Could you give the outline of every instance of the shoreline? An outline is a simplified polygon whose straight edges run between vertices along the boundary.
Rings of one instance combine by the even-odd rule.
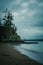
[[[2,43],[6,44],[6,42],[12,44],[39,44],[38,41],[0,41],[0,43]]]
[[[10,44],[1,44],[0,47],[0,65],[43,65],[39,63],[34,60],[31,59],[25,55],[24,54],[20,54],[20,52],[19,52],[15,49],[10,46]]]

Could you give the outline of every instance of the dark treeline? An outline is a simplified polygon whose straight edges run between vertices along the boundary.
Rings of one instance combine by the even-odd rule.
[[[22,39],[25,41],[43,41],[43,39]]]
[[[3,12],[3,14],[4,16],[2,21],[0,21],[0,41],[3,40],[20,40],[21,39],[19,35],[18,35],[16,31],[17,31],[17,26],[16,28],[15,24],[12,23],[13,19],[13,16],[11,12],[7,9]],[[2,23],[3,21],[3,25]]]

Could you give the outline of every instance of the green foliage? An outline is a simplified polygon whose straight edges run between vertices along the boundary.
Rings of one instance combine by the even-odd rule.
[[[4,38],[14,40],[20,40],[20,36],[16,33],[17,29],[17,26],[16,28],[15,24],[12,23],[13,17],[12,13],[10,11],[9,12],[7,8],[5,12],[4,10],[4,14],[5,14],[3,19],[4,21],[4,30],[5,28],[4,33]]]

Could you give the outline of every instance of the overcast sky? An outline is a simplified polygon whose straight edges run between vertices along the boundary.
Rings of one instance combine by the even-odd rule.
[[[7,8],[12,11],[12,13],[14,17],[14,19],[13,24],[14,22],[17,27],[17,32],[21,37],[23,39],[39,39],[43,38],[43,0],[0,0],[0,17],[2,15],[2,11],[3,11]]]

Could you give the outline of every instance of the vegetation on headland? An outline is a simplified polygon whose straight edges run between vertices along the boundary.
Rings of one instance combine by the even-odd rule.
[[[12,42],[16,42],[23,43],[21,42],[28,44],[32,44],[37,42],[33,42],[34,41],[42,41],[43,39],[31,39],[27,40],[29,39],[25,40],[27,39],[22,40],[21,38],[17,33],[17,26],[16,28],[15,24],[13,24],[12,20],[13,22],[13,16],[11,12],[7,9],[3,12],[3,13],[2,17],[4,14],[3,20],[2,18],[2,22],[0,19],[0,41],[5,41]],[[32,42],[24,42],[26,41],[32,41]],[[3,21],[3,25],[2,23]]]
[[[3,12],[4,16],[2,21],[1,20],[0,23],[0,41],[3,40],[13,40],[13,41],[17,40],[21,40],[20,36],[17,34],[17,26],[16,28],[15,24],[12,23],[13,19],[13,16],[11,12],[7,9],[5,9],[7,10]],[[2,22],[3,22],[3,24],[1,23]]]

